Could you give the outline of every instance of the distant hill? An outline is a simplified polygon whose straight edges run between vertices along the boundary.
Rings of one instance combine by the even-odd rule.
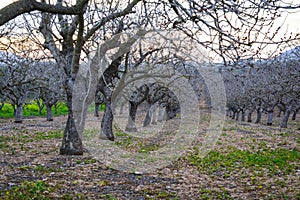
[[[281,60],[287,60],[285,59],[294,60],[299,60],[300,62],[300,45],[298,46],[295,47],[295,48],[288,50],[284,52],[279,56],[276,58],[279,58]]]

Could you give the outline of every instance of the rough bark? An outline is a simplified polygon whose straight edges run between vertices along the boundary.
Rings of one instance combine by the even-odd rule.
[[[131,132],[136,132],[137,130],[135,123],[135,120],[138,106],[143,102],[145,101],[149,93],[149,86],[145,84],[146,85],[143,85],[139,88],[133,93],[129,101],[129,112],[128,121],[125,130]]]
[[[247,120],[247,122],[252,122],[252,116],[253,110],[249,110]]]
[[[156,120],[156,116],[157,104],[154,104],[152,107],[152,109],[150,115],[151,117],[152,115],[152,120],[151,124],[156,125],[157,124]]]
[[[15,112],[15,123],[22,123],[23,119],[23,115],[22,114],[23,108],[22,104],[18,104],[16,107]]]
[[[95,111],[94,115],[95,117],[99,117],[99,108],[101,104],[95,103]]]
[[[240,111],[236,112],[236,114],[235,118],[238,122],[239,120]]]
[[[158,116],[158,120],[156,121],[161,122],[162,122],[164,118],[165,112],[165,108],[163,106],[159,106]]]
[[[267,125],[270,126],[272,125],[273,116],[274,112],[273,110],[269,110],[268,112]]]
[[[67,124],[65,130],[62,145],[60,149],[60,154],[63,155],[83,155],[83,150],[82,141],[77,132],[73,116],[70,116],[73,114],[71,113],[70,112],[68,117]]]
[[[226,111],[226,116],[228,117],[230,114],[230,110],[228,108]]]
[[[292,120],[296,120],[297,113],[299,112],[300,108],[296,109],[293,113],[292,118]]]
[[[65,86],[66,90],[67,97],[68,117],[63,139],[62,144],[62,146],[60,150],[60,154],[63,155],[82,155],[83,153],[83,146],[81,136],[77,129],[73,112],[72,101],[73,89],[73,81],[69,81],[67,86]]]
[[[281,124],[281,128],[287,128],[288,120],[292,110],[292,106],[288,106],[284,114],[284,116]]]
[[[49,121],[53,121],[52,106],[54,106],[50,104],[46,104],[47,117],[46,120]]]
[[[149,126],[151,121],[151,107],[154,105],[149,104],[149,105],[145,118],[144,117],[143,127]]]
[[[68,113],[68,117],[63,139],[61,148],[60,149],[60,154],[63,155],[83,155],[83,146],[81,138],[76,128],[75,120],[73,115],[72,102],[72,92],[70,93],[67,89],[67,99]]]
[[[125,130],[131,132],[136,132],[137,130],[135,123],[136,114],[137,112],[137,108],[139,104],[135,102],[131,101],[129,101],[129,115],[127,124]]]
[[[230,118],[235,119],[236,117],[236,112],[234,111],[233,110],[232,117]]]
[[[113,123],[113,118],[112,105],[111,100],[112,92],[109,87],[105,87],[102,91],[103,95],[104,93],[104,98],[105,108],[101,124],[100,139],[107,139],[113,141],[114,141],[114,137],[112,129]]]
[[[112,62],[104,72],[99,81],[97,88],[96,95],[100,90],[104,97],[105,108],[101,124],[100,138],[103,139],[107,139],[112,141],[114,140],[114,136],[112,130],[113,123],[113,119],[112,100],[111,102],[112,96],[112,92],[108,84],[112,82],[112,81],[116,76],[117,74],[123,58],[123,54],[113,60]]]
[[[39,108],[39,115],[42,115],[42,111],[44,107],[44,105],[41,101],[40,103],[40,100],[38,100],[36,101]]]
[[[233,115],[233,111],[231,109],[229,112],[229,116],[231,119]]]
[[[44,97],[43,99],[42,97],[43,103],[44,106],[45,104],[46,108],[46,120],[49,121],[53,121],[53,117],[52,108],[58,101],[58,99],[54,97],[48,98]]]
[[[281,113],[284,112],[284,111],[280,109],[277,115],[278,118],[281,117]]]
[[[245,111],[243,109],[241,112],[241,121],[244,122],[245,120]]]
[[[180,108],[178,104],[178,108],[176,105],[168,104],[166,107],[166,118],[167,116],[166,120],[174,119],[173,118],[177,115],[175,114],[180,113]]]
[[[256,123],[260,123],[261,121],[262,116],[262,112],[260,108],[258,109],[257,110],[257,118],[255,122]]]
[[[270,105],[267,107],[267,125],[269,126],[273,125],[272,124],[274,113],[275,106],[277,105],[277,101],[276,103],[272,102],[274,103]]]

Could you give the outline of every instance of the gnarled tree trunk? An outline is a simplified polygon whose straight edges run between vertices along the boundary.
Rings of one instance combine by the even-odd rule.
[[[68,116],[67,123],[65,128],[64,135],[61,148],[60,149],[60,154],[63,155],[83,155],[83,147],[82,140],[77,130],[73,113],[72,104],[72,90],[68,84],[67,86],[65,86],[67,94],[67,98]]]
[[[137,108],[139,104],[135,102],[131,101],[129,101],[129,115],[127,124],[125,130],[131,132],[136,132],[137,130],[135,123],[136,114],[137,112]]]
[[[165,107],[164,107],[160,105],[159,107],[158,116],[158,122],[162,122],[164,118],[165,114]]]
[[[245,111],[243,110],[241,110],[241,121],[244,122],[245,120]]]
[[[237,111],[236,114],[235,118],[238,122],[239,121],[239,117],[240,111]]]
[[[234,110],[231,118],[234,119],[236,118],[236,113],[238,112],[235,111]]]
[[[114,141],[114,136],[112,131],[113,121],[112,103],[111,100],[112,92],[109,87],[105,87],[100,91],[104,94],[104,98],[105,108],[104,113],[102,118],[100,135],[100,139],[107,139],[113,141]]]
[[[296,120],[296,116],[300,109],[300,107],[298,108],[294,111],[292,116],[292,120]]]
[[[153,105],[149,104],[148,107],[148,109],[145,117],[144,120],[143,126],[145,127],[150,125],[151,119],[151,110]]]
[[[97,103],[95,103],[95,111],[94,115],[95,117],[99,117],[99,108],[101,104]]]
[[[23,119],[23,113],[22,115],[23,108],[22,104],[18,104],[16,105],[15,114],[15,123],[22,123]]]
[[[36,102],[39,108],[39,115],[42,115],[42,111],[45,105],[42,103],[44,102],[42,102],[38,99]]]
[[[250,111],[249,109],[247,120],[247,122],[252,122],[252,117],[253,109],[251,109]]]
[[[272,125],[273,115],[274,111],[272,110],[268,110],[268,116],[267,121],[267,125],[270,126]]]
[[[255,122],[256,123],[260,123],[261,121],[262,116],[262,112],[260,108],[258,108],[257,111],[257,118]]]
[[[156,116],[157,104],[154,104],[152,107],[151,111],[149,112],[151,112],[150,115],[151,117],[152,115],[152,120],[151,124],[156,125],[157,124],[156,120]]]
[[[281,113],[284,112],[284,111],[280,109],[277,115],[277,117],[281,117]]]
[[[292,105],[288,106],[287,107],[287,108],[284,114],[284,116],[281,124],[281,128],[287,128],[287,126],[288,120],[292,110]]]
[[[54,106],[50,104],[46,104],[47,117],[46,120],[49,121],[53,121],[52,106]]]

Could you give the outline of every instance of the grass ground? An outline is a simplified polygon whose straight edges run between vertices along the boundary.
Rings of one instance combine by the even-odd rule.
[[[227,119],[221,134],[212,150],[203,158],[199,150],[201,146],[201,140],[193,144],[185,155],[176,160],[171,164],[160,169],[147,173],[124,172],[120,170],[116,170],[104,163],[102,159],[97,159],[87,152],[82,156],[60,156],[59,152],[64,124],[66,120],[66,116],[59,116],[52,122],[46,122],[41,118],[25,119],[23,124],[13,124],[7,118],[0,121],[0,199],[131,199],[300,199],[300,131],[296,129],[299,125],[299,118],[287,129],[282,129],[277,126],[266,126],[262,124],[253,124],[235,121]],[[160,143],[154,140],[150,141],[138,141],[119,130],[117,134],[117,140],[111,143],[112,146],[124,148],[129,151],[149,154],[160,148]],[[97,117],[94,121],[101,121]]]
[[[42,116],[46,116],[46,107],[44,106],[40,113],[39,108],[36,101],[31,101],[23,106],[23,117]],[[10,118],[14,118],[14,110],[12,105],[8,103],[5,103],[3,107],[0,111],[0,119]],[[66,115],[68,113],[68,109],[66,103],[64,102],[59,102],[56,104],[56,108],[55,106],[52,107],[52,111],[54,116]],[[91,104],[88,109],[89,112],[94,112],[95,109],[94,104]],[[99,110],[103,111],[105,109],[105,105],[104,104],[100,106]]]
[[[24,105],[23,108],[23,115],[24,117],[39,116],[46,116],[46,110],[45,106],[41,111],[41,113],[39,112],[39,108],[36,102],[34,101]],[[13,118],[14,116],[14,112],[13,107],[11,104],[7,103],[5,103],[3,107],[0,111],[0,118]],[[68,110],[66,104],[62,102],[58,102],[56,110],[54,106],[53,105],[52,111],[54,116],[64,115],[67,114]]]

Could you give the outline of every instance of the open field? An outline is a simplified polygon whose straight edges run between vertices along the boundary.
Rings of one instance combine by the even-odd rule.
[[[252,123],[238,122],[228,119],[214,148],[204,159],[198,151],[200,143],[195,143],[190,149],[186,155],[181,157],[168,166],[150,173],[124,172],[113,169],[103,163],[100,159],[95,159],[88,151],[82,156],[60,156],[59,151],[66,116],[55,117],[54,122],[46,122],[44,118],[37,118],[25,119],[23,124],[14,124],[12,119],[0,119],[0,199],[55,199],[59,198],[66,199],[114,199],[300,199],[300,142],[299,119],[293,122],[288,129],[281,129],[276,125],[271,127]],[[137,142],[123,132],[118,132],[116,141],[111,144],[133,151],[138,151],[148,154],[160,147],[154,142],[152,146],[141,142]]]

